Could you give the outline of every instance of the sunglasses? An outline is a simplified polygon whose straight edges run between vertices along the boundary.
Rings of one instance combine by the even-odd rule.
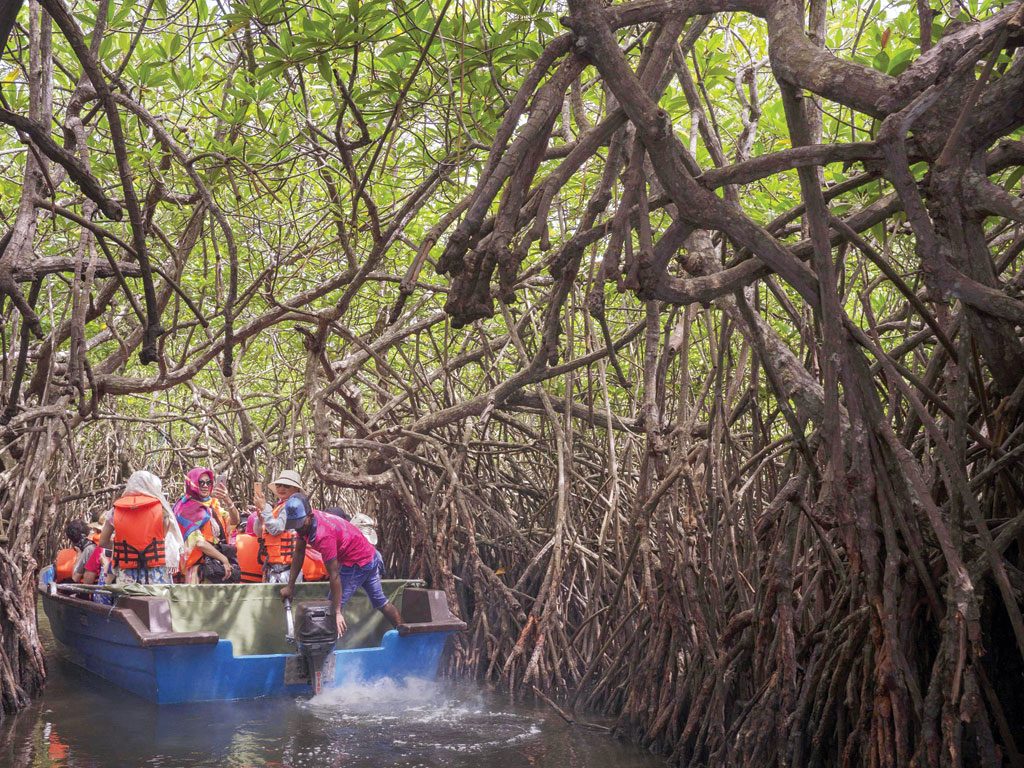
[[[202,479],[198,481],[198,485],[201,486],[212,486],[213,482],[211,480],[207,479]]]

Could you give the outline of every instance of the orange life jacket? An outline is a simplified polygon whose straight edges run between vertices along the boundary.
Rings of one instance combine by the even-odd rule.
[[[258,538],[249,534],[241,533],[236,538],[235,543],[238,564],[240,569],[240,581],[247,583],[263,582],[263,577],[260,553],[260,542]]]
[[[66,548],[58,551],[55,560],[55,573],[54,580],[58,583],[64,583],[73,581],[73,571],[75,563],[79,554],[79,550],[72,548]]]
[[[165,537],[164,512],[159,499],[139,493],[118,498],[114,503],[113,518],[114,533],[113,538],[113,563],[116,568],[123,569],[144,567],[151,568],[165,565],[164,535]]]
[[[206,541],[213,543],[217,541],[215,537],[211,520],[215,520],[220,528],[222,538],[226,537],[227,529],[223,518],[221,514],[219,504],[216,499],[213,499],[208,507],[211,517],[203,525],[200,529],[200,533]],[[193,547],[187,559],[184,569],[187,569],[197,564],[202,558],[204,554],[198,547]]]
[[[271,565],[291,565],[295,544],[295,533],[291,530],[284,530],[281,534],[273,535],[265,532],[261,540],[265,554],[265,563]],[[284,503],[276,506],[271,513],[276,520],[284,511]]]
[[[295,536],[294,531],[287,530],[277,535],[265,534],[262,541],[266,554],[266,563],[272,565],[291,565],[295,543]]]
[[[307,546],[302,567],[302,572],[304,581],[325,581],[328,577],[327,570],[319,553]]]

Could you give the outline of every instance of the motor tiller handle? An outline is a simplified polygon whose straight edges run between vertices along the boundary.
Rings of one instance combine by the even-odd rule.
[[[291,643],[295,642],[294,624],[291,603],[291,599],[285,599],[284,602],[286,613],[286,623],[287,627],[286,634],[286,640]]]

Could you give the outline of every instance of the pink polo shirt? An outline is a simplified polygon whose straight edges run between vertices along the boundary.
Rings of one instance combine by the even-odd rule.
[[[306,544],[320,553],[325,563],[337,558],[339,566],[363,566],[369,564],[376,554],[376,550],[357,527],[340,517],[313,510],[317,526],[315,534]]]

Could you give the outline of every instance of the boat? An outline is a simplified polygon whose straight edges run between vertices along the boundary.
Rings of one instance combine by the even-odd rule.
[[[306,694],[321,680],[327,687],[351,682],[436,677],[447,639],[467,626],[450,612],[444,592],[424,588],[423,582],[412,580],[383,580],[385,594],[401,611],[404,623],[394,630],[360,590],[345,606],[347,631],[324,657],[322,667],[311,674],[312,664],[288,633],[292,615],[283,608],[277,584],[130,585],[95,588],[54,583],[52,565],[40,573],[39,597],[63,657],[130,693],[161,705]],[[297,607],[323,605],[329,589],[326,582],[296,583],[292,599]],[[110,605],[93,601],[96,592],[106,595]]]

